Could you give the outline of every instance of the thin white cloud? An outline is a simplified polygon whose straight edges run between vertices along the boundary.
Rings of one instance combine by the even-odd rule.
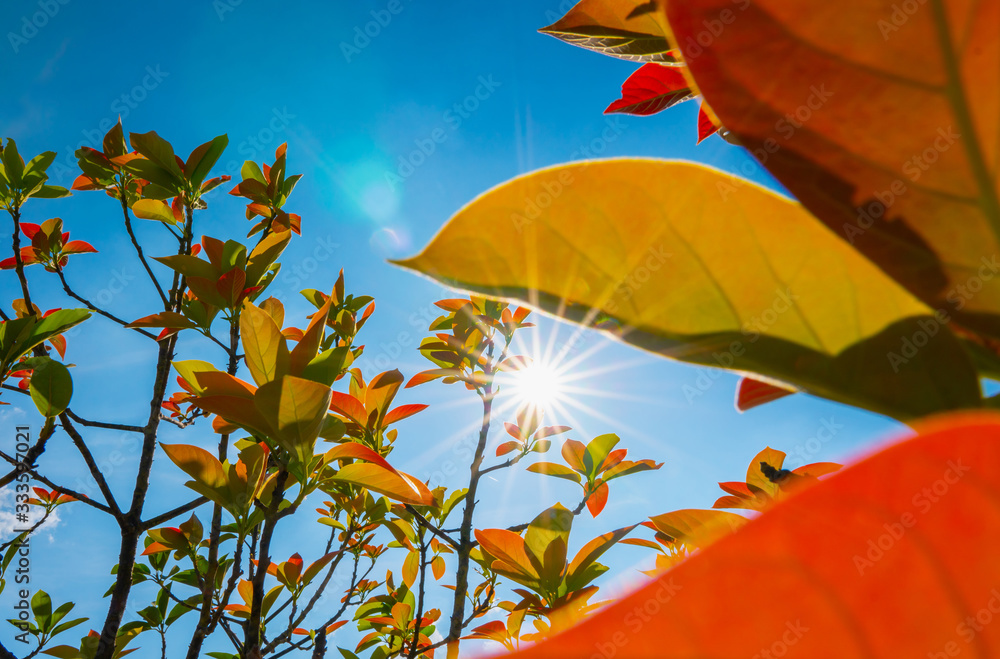
[[[44,515],[44,510],[38,506],[29,506],[27,521],[18,521],[16,510],[16,493],[13,484],[0,491],[0,543],[8,541],[17,535],[16,531],[22,531],[32,527]],[[53,531],[62,522],[58,507],[35,532],[34,537],[45,535],[50,542],[54,541]]]

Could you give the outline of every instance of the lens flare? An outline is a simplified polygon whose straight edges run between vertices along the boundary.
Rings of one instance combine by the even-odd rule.
[[[557,368],[543,362],[535,362],[526,368],[513,373],[508,385],[509,391],[520,405],[530,406],[549,411],[563,399],[565,380]]]

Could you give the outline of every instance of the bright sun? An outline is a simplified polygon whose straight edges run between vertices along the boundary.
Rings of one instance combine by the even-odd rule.
[[[508,385],[511,392],[521,405],[529,405],[543,409],[550,409],[563,399],[564,380],[560,372],[555,367],[539,362],[535,362],[526,368],[513,373]]]

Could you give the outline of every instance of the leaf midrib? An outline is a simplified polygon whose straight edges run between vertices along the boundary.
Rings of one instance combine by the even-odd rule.
[[[962,84],[957,55],[952,41],[946,14],[942,0],[931,0],[936,31],[946,76],[946,82],[943,91],[951,106],[962,135],[969,136],[965,139],[961,140],[971,169],[980,192],[979,203],[987,220],[990,224],[997,242],[1000,243],[1000,201],[977,137],[964,87]]]

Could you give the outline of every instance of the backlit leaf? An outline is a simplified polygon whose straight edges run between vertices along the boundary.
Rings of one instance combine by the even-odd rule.
[[[734,187],[729,176],[699,165],[651,160],[608,160],[559,167],[524,176],[490,191],[459,212],[418,256],[400,263],[445,283],[499,297],[516,299],[589,325],[599,322],[623,340],[682,361],[757,373],[820,396],[903,418],[981,404],[976,373],[954,334],[934,321],[933,313],[809,215],[800,205],[747,182]],[[899,350],[928,323],[941,329],[920,349],[901,359]],[[531,201],[561,189],[546,208],[531,212]],[[682,390],[690,398],[701,394],[693,382]]]
[[[923,435],[896,445],[796,495],[684,561],[647,586],[601,610],[570,631],[514,655],[514,659],[566,659],[592,656],[597,645],[621,637],[624,619],[654,600],[660,605],[626,635],[628,643],[617,645],[615,659],[777,656],[894,659],[898,657],[954,656],[967,652],[986,657],[1000,653],[1000,627],[981,624],[973,635],[970,621],[996,603],[1000,569],[993,549],[1000,541],[1000,506],[994,490],[1000,479],[1000,423],[997,416],[977,415],[938,420],[922,427]],[[935,487],[939,493],[933,501],[922,493]],[[955,538],[974,538],[976,542],[957,542]],[[843,525],[830,520],[851,520]]]
[[[857,0],[821,5],[805,1],[763,0],[736,6],[729,0],[696,0],[664,3],[678,44],[685,50],[694,79],[718,118],[799,200],[847,244],[851,244],[935,310],[993,338],[1000,337],[1000,268],[995,258],[1000,250],[1000,170],[996,166],[1000,145],[1000,99],[995,82],[1000,68],[1000,41],[996,37],[1000,8],[994,3],[918,3],[911,8]],[[699,43],[707,25],[719,24],[730,19],[709,43]]]
[[[622,98],[610,104],[604,113],[622,113],[636,115],[651,115],[662,111],[680,102],[693,98],[693,93],[679,68],[652,63],[648,63],[642,66],[628,78],[622,86]]]
[[[640,62],[676,62],[677,58],[666,36],[667,30],[653,0],[582,0],[557,22],[540,30],[568,43],[618,58]]]

